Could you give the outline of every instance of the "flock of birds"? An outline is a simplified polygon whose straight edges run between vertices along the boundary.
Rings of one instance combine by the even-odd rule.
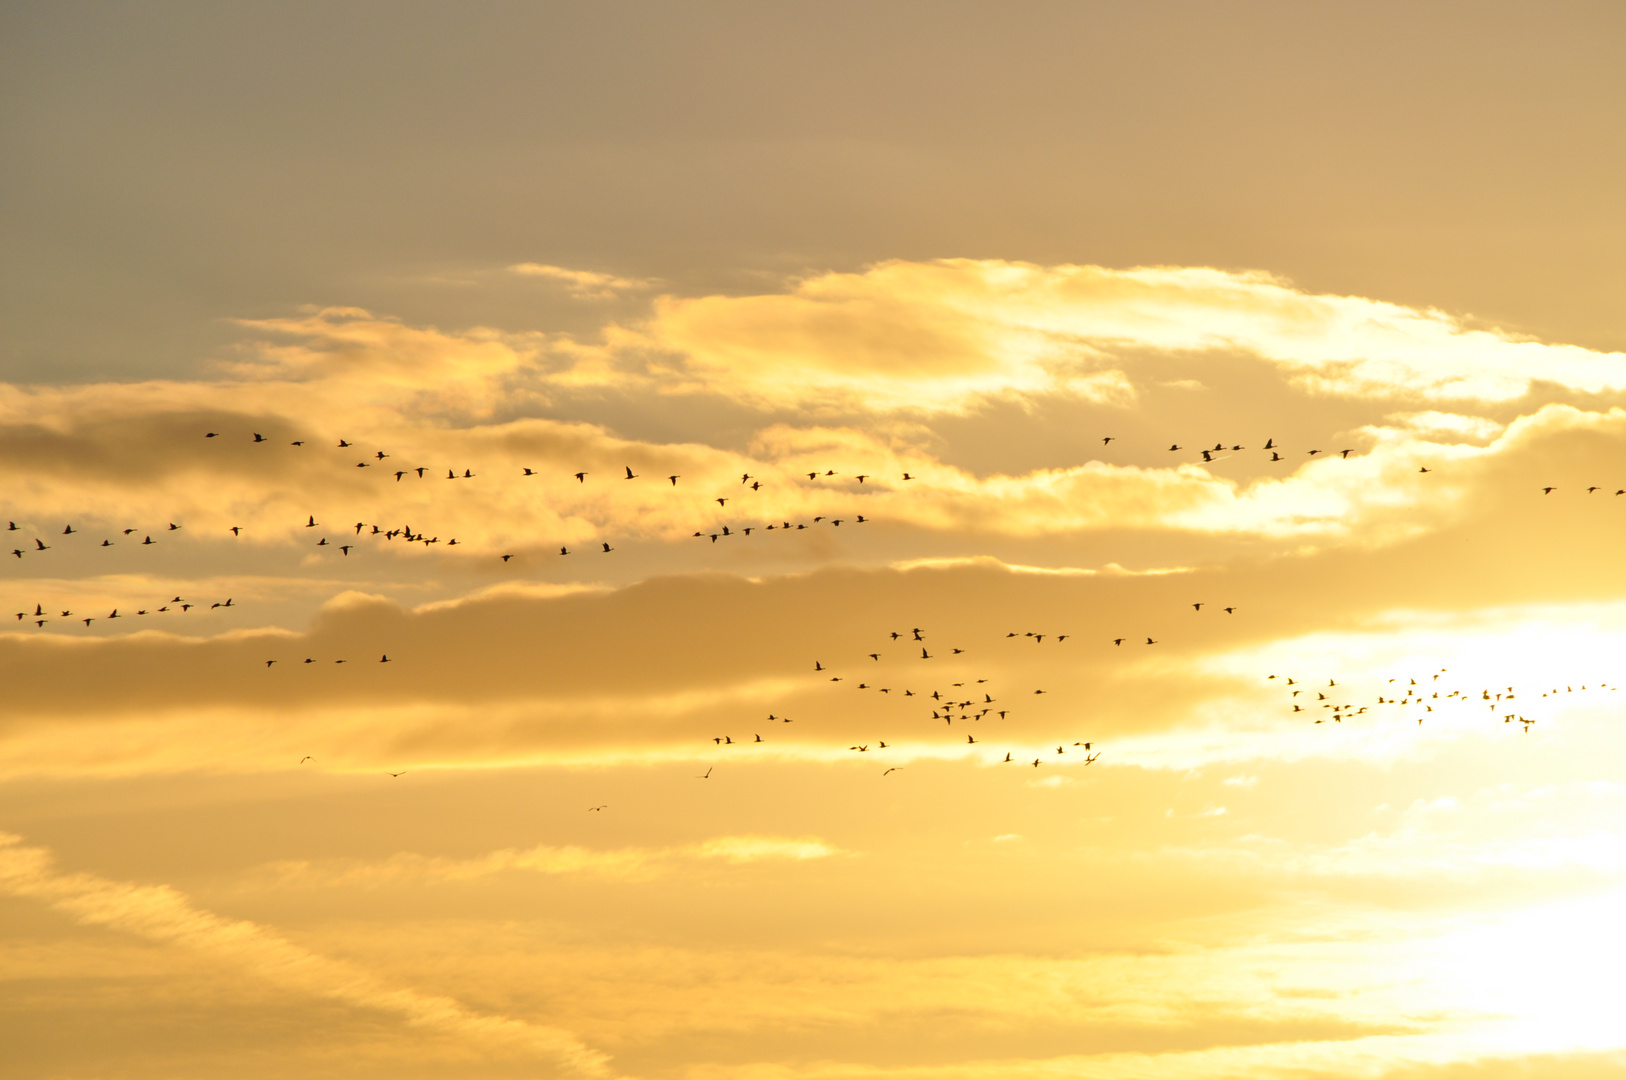
[[[1443,688],[1438,682],[1449,670],[1442,668],[1425,676],[1422,682],[1411,676],[1391,677],[1370,704],[1358,704],[1348,699],[1353,696],[1349,686],[1339,684],[1336,678],[1329,678],[1324,686],[1317,680],[1307,684],[1290,676],[1267,675],[1267,680],[1281,679],[1292,713],[1314,716],[1314,724],[1339,723],[1367,715],[1369,710],[1399,712],[1421,724],[1438,710],[1485,707],[1506,724],[1518,723],[1526,733],[1537,721],[1510,704],[1521,699],[1516,685]],[[1539,700],[1577,693],[1577,687],[1572,682],[1560,689],[1556,686],[1539,693]],[[1601,681],[1596,689],[1614,691],[1619,689]],[[1588,692],[1588,685],[1581,684],[1578,692]]]
[[[1336,680],[1329,679],[1326,686],[1313,688],[1284,676],[1293,715],[1303,713],[1312,705],[1316,723],[1342,721],[1367,714],[1370,709],[1422,709],[1425,715],[1436,707],[1469,702],[1472,693],[1459,688],[1442,693],[1435,687],[1444,669],[1428,680],[1426,695],[1411,678],[1400,697],[1379,695],[1374,703],[1358,705],[1327,692],[1339,688]],[[953,681],[918,694],[912,687],[882,686],[863,677],[854,684],[856,689],[884,695],[898,694],[898,700],[919,698],[922,719],[943,723],[946,733],[956,720],[974,725],[991,718],[1006,719],[1014,709],[994,695],[987,678]],[[152,534],[163,536],[181,531],[182,525],[170,521],[167,527],[149,531],[129,526],[102,538],[99,543],[87,538],[75,541],[66,538],[87,535],[69,523],[48,544],[44,535],[33,535],[9,551],[17,560],[39,557],[63,547],[106,549],[125,544],[147,549],[161,544]],[[345,558],[360,546],[362,539],[440,545],[440,535],[405,524],[391,527],[359,520],[345,527],[335,540],[312,513],[303,524],[304,529],[317,530],[314,547],[335,549]],[[202,606],[179,595],[168,601],[140,606],[115,607],[104,616],[77,614],[71,607],[35,602],[31,609],[15,612],[17,620],[41,629],[53,621],[72,619],[89,628],[95,621],[186,612]],[[712,544],[737,536],[749,537],[756,533],[803,531],[821,525],[866,524],[874,519],[857,513],[844,516],[821,514],[801,523],[780,519],[744,525],[733,522],[708,525],[693,532],[694,539],[708,539]],[[359,469],[375,468],[397,483],[442,479],[439,470],[427,466],[393,467],[391,453],[379,448],[362,454],[353,467]],[[735,491],[712,498],[719,508],[717,518],[728,511],[729,502],[738,502],[741,490],[754,494],[763,490],[765,483],[747,471],[741,474]],[[678,473],[645,477],[626,464],[613,478],[621,483],[643,480],[678,487],[683,475]],[[919,628],[912,628],[907,639],[901,631],[891,632],[891,644],[919,645],[921,662],[935,657]],[[1513,686],[1500,690],[1481,688],[1478,699],[1495,711],[1517,698]],[[878,477],[869,473],[855,473],[849,478],[831,469],[806,473],[808,483],[850,478],[861,487]],[[1090,740],[1057,745],[1053,757],[1081,751],[1085,766],[1099,758]],[[1217,443],[1212,447],[1196,451],[1207,464],[1246,450],[1243,445]],[[1011,631],[1006,638],[1023,638],[1040,645],[1048,638],[1061,645],[1074,635]],[[894,748],[898,743],[880,738],[848,747],[852,752],[867,753]],[[444,481],[472,481],[480,475],[471,467],[445,469]],[[1269,462],[1285,461],[1281,448],[1273,439],[1267,439],[1262,449],[1270,454]],[[1534,721],[1512,711],[1504,716],[1505,723],[1518,722],[1527,729]],[[568,474],[577,484],[586,485],[593,473],[585,469]],[[617,550],[607,539],[587,549],[606,555]],[[251,442],[256,445],[276,445],[264,433],[250,432]],[[738,745],[731,735],[713,737],[716,746]],[[233,599],[210,602],[209,610],[234,607]],[[542,471],[523,466],[519,479],[542,476]],[[965,732],[966,745],[978,745],[978,729]],[[754,745],[768,741],[755,732],[750,740],[741,740],[739,744]],[[1107,640],[1119,647],[1137,638],[1118,636]],[[1355,450],[1347,447],[1328,454],[1347,459]],[[8,533],[28,533],[14,521],[8,521]],[[234,538],[243,536],[245,528],[235,524],[228,529]],[[340,438],[337,449],[353,450],[356,444]],[[848,675],[825,675],[833,684],[849,680]],[[998,762],[1015,762],[1014,751],[1006,750]],[[559,546],[560,556],[576,554],[567,543]],[[1237,612],[1235,604],[1217,608],[1229,616]],[[504,564],[515,558],[516,552],[497,555]],[[1159,639],[1146,634],[1145,646],[1159,645]],[[1178,453],[1187,448],[1173,442],[1167,452]],[[1552,484],[1541,489],[1543,495],[1550,495],[1559,488]],[[770,714],[767,720],[789,723],[789,718]],[[446,548],[460,546],[456,537],[447,537]],[[882,653],[878,650],[867,655],[879,665]],[[288,443],[295,448],[306,446],[306,440],[296,439]],[[221,432],[205,432],[204,439],[220,439]],[[899,482],[909,482],[917,477],[904,471]],[[825,665],[815,660],[814,672],[826,673]],[[305,657],[300,666],[318,664],[314,657]],[[1192,608],[1200,614],[1206,604],[1194,601]],[[265,660],[266,669],[278,664],[278,657]],[[1316,457],[1324,451],[1310,448],[1305,456]],[[1040,756],[1027,763],[1036,768],[1044,761]],[[1102,437],[1103,447],[1117,440],[1112,436]],[[1593,485],[1585,489],[1588,495],[1604,489]],[[949,656],[961,655],[965,650],[953,647]],[[330,663],[347,664],[349,658],[338,658]],[[392,662],[387,652],[377,662]],[[1032,695],[1042,695],[1047,691],[1034,688]],[[1418,472],[1427,473],[1434,471],[1424,465]],[[1613,494],[1626,495],[1626,488]],[[898,770],[896,765],[882,775]],[[702,778],[710,778],[710,768]],[[1416,717],[1420,725],[1425,716]]]
[[[932,690],[917,692],[892,676],[898,672],[882,666],[883,648],[890,654],[896,649],[902,650],[902,658],[910,662],[965,656],[967,649],[951,646],[948,652],[933,653],[922,628],[915,627],[906,632],[894,630],[888,636],[890,640],[866,655],[881,676],[861,675],[856,683],[849,676],[833,674],[820,660],[813,660],[813,672],[830,683],[847,682],[854,689],[884,696],[896,693],[900,705],[909,698],[918,699],[908,707],[913,717],[934,729],[939,721],[944,725],[938,738],[967,747],[984,743],[977,737],[982,721],[995,717],[1003,722],[1015,711],[1015,703],[994,697],[995,688],[987,677],[972,678],[932,668]],[[1101,757],[1091,740],[1057,744],[1054,757],[1082,751],[1082,764],[1087,766]],[[899,748],[896,736],[848,745],[847,750],[861,754]],[[755,731],[750,739],[735,740],[730,733],[711,737],[714,746],[754,746],[771,742]],[[1050,635],[1058,645],[1072,635],[1028,632],[1019,636],[1014,630],[1006,638],[1025,638],[1040,644]],[[963,745],[952,731],[954,720],[980,725],[976,730],[966,731]],[[770,713],[766,718],[767,723],[793,723],[792,717]],[[992,759],[999,763],[1016,763],[1015,750],[1005,750],[1003,758]],[[1045,689],[1039,688],[1019,693],[1019,699],[1047,694]],[[918,667],[902,678],[913,683],[915,673],[928,674]],[[1026,763],[1037,769],[1044,761],[1043,756]],[[882,776],[901,770],[902,765],[884,769]],[[709,768],[700,779],[709,779],[713,769]],[[880,685],[884,682],[900,682],[898,686]],[[919,645],[918,658],[913,651]]]

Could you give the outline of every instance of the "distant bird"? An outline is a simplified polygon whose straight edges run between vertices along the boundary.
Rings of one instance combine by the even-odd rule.
[[[602,546],[603,546],[603,552],[608,553],[614,550],[607,542],[604,542]]]
[[[637,478],[637,474],[634,474],[629,465],[625,469],[626,474],[625,479],[629,480]]]
[[[307,527],[316,527],[317,524],[314,520],[314,516],[310,515],[308,518]]]
[[[704,779],[708,779],[712,772],[714,767],[708,767],[707,773],[699,776],[696,778]]]
[[[277,661],[274,659],[269,659],[264,662],[268,668],[275,664]]]
[[[1115,437],[1103,437],[1102,442],[1103,446],[1110,444],[1111,440],[1113,442]]]
[[[681,474],[675,474],[668,477],[669,480],[674,487],[675,487],[678,480]]]
[[[215,432],[208,432],[205,434],[205,438],[212,438],[217,437],[219,433]]]
[[[1274,449],[1275,445],[1272,438],[1267,438],[1267,441],[1263,448],[1263,449],[1268,450]]]
[[[1275,462],[1283,460],[1280,455],[1280,454],[1276,452],[1272,452],[1272,456],[1270,460],[1273,462]]]
[[[1341,458],[1347,459],[1348,455],[1353,452],[1353,448],[1349,448],[1341,451],[1340,454]]]
[[[607,808],[607,804],[602,804],[604,805],[595,806],[587,808],[589,812],[600,811]]]
[[[1426,467],[1420,467],[1419,472],[1422,473],[1429,473],[1434,470],[1432,470]]]
[[[1202,602],[1193,603],[1194,610],[1199,611],[1203,605]]]
[[[1182,449],[1178,444],[1171,444],[1171,447],[1169,449],[1170,452],[1178,451]]]
[[[397,778],[405,774],[404,770],[399,772],[387,772],[387,776],[388,775],[393,778]]]
[[[867,478],[867,474],[857,474],[856,479],[862,484]]]
[[[260,443],[266,441],[264,436],[258,433],[253,433],[253,443]]]
[[[149,536],[145,536],[142,542],[143,546],[157,543]]]
[[[1147,637],[1146,642],[1147,645],[1153,645],[1157,643],[1157,641],[1150,637]]]
[[[914,479],[912,475],[907,472],[902,474],[902,480],[907,481]]]
[[[504,563],[508,562],[512,558],[512,554],[505,554],[500,557]]]
[[[1552,493],[1552,491],[1556,490],[1556,486],[1547,486],[1542,489],[1543,495],[1548,495]]]
[[[43,544],[43,541],[36,537],[36,550],[39,551],[49,550],[50,546]]]
[[[382,654],[380,662],[383,663],[391,662],[391,661],[387,654]]]
[[[567,547],[562,546],[560,549],[560,555],[566,555],[570,554]]]
[[[345,440],[341,438],[337,444],[339,448],[349,448],[352,444]]]
[[[241,528],[240,526],[235,526],[235,525],[231,527],[230,531],[236,536],[240,534]]]
[[[714,500],[721,506],[726,505],[727,499],[724,497],[719,497]]]
[[[579,482],[584,483],[585,481],[585,476],[588,473],[584,472],[578,472],[574,474],[575,477]]]

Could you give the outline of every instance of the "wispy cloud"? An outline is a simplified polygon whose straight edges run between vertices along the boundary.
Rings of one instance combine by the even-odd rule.
[[[613,298],[619,293],[651,288],[654,283],[642,279],[630,278],[599,272],[567,268],[532,262],[525,262],[509,266],[510,272],[524,276],[544,278],[563,283],[574,298],[596,300]]]
[[[168,886],[117,881],[86,873],[59,871],[49,850],[26,845],[20,836],[0,832],[0,893],[41,901],[86,925],[100,926],[183,947],[234,964],[257,978],[299,992],[394,1015],[408,1024],[492,1051],[546,1060],[576,1076],[611,1076],[607,1056],[591,1049],[568,1032],[504,1016],[478,1012],[450,998],[389,985],[355,964],[326,957],[296,944],[255,922],[227,918],[196,906],[185,895]]]

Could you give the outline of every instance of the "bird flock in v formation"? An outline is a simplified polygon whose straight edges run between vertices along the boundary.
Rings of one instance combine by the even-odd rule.
[[[1378,694],[1376,701],[1363,706],[1338,699],[1327,692],[1339,688],[1336,679],[1329,679],[1325,687],[1312,688],[1291,677],[1282,677],[1292,715],[1306,713],[1306,705],[1314,706],[1315,723],[1340,723],[1366,715],[1369,710],[1423,710],[1425,715],[1438,707],[1462,706],[1472,701],[1488,704],[1493,713],[1518,698],[1514,688],[1480,688],[1478,698],[1462,687],[1445,692],[1443,698],[1436,685],[1444,669],[1428,678],[1426,695],[1414,678],[1409,678],[1401,696]],[[947,678],[942,685],[918,692],[911,687],[878,685],[881,681],[865,675],[852,686],[884,697],[896,693],[899,701],[917,697],[921,718],[943,723],[945,732],[951,730],[955,721],[979,726],[965,733],[965,746],[981,744],[977,732],[987,730],[982,722],[995,717],[1004,721],[1014,710],[1012,705],[995,698],[988,679]],[[16,619],[40,629],[55,620],[74,620],[88,627],[99,618],[113,620],[132,614],[139,617],[186,613],[203,605],[178,595],[169,600],[141,606],[127,606],[123,613],[116,606],[105,616],[87,616],[68,608],[36,601],[31,608],[16,612]],[[714,543],[737,536],[801,531],[826,524],[838,528],[845,522],[867,524],[874,518],[855,513],[840,517],[828,513],[797,523],[781,519],[742,525],[734,523],[716,524],[693,532],[693,537]],[[349,535],[341,535],[342,542],[334,542],[322,531],[313,546],[336,549],[344,558],[359,547],[362,538],[430,545],[441,544],[440,536],[407,524],[395,527],[361,521],[343,527]],[[393,455],[381,449],[370,451],[353,468],[374,468],[397,484],[441,478],[438,470],[424,465],[396,469],[387,464]],[[66,541],[105,550],[125,543],[148,549],[161,544],[151,536],[178,533],[183,526],[172,522],[165,528],[148,531],[129,526],[99,540]],[[40,535],[31,536],[32,547],[17,546],[9,552],[18,560],[60,549],[66,538],[85,534],[67,523],[51,545]],[[1050,757],[1059,761],[1071,753],[1085,766],[1097,760],[1101,752],[1094,750],[1095,740],[1058,744]],[[1247,449],[1241,445],[1218,444],[1198,452],[1207,464]],[[1006,638],[1029,640],[1041,646],[1048,636],[1058,646],[1073,635],[1010,631]],[[853,744],[848,749],[859,754],[894,749],[900,744],[880,739]],[[928,661],[935,658],[920,628],[911,628],[907,644],[920,646],[919,660]],[[712,740],[718,747],[761,744],[768,741],[753,731],[751,739],[737,741],[730,735],[715,736]],[[447,468],[443,479],[450,481],[474,480],[480,475],[471,468]],[[754,493],[762,491],[764,482],[748,472],[741,475],[738,487]],[[1272,463],[1286,460],[1274,439],[1267,439],[1263,447]],[[836,470],[811,471],[806,474],[809,483],[838,479]],[[1515,711],[1502,715],[1505,723],[1519,722],[1526,731],[1534,721]],[[620,473],[611,474],[622,483],[645,478],[625,464]],[[270,446],[277,443],[260,432],[249,432],[252,444]],[[605,555],[617,550],[607,539],[588,549]],[[652,477],[677,489],[681,473]],[[210,602],[207,610],[234,608],[233,598]],[[739,497],[731,494],[713,498],[722,511]],[[1016,763],[1015,751],[1007,750],[992,760],[1003,763]],[[591,473],[586,469],[569,474],[579,484],[586,485]],[[850,477],[861,486],[875,478],[872,474],[855,473]],[[523,466],[519,474],[521,479],[544,475],[538,470]],[[322,530],[315,515],[308,515],[304,528]],[[1119,647],[1134,639],[1121,635],[1107,640]],[[827,674],[830,683],[850,681],[847,675]],[[767,721],[791,723],[790,717],[768,714]],[[28,532],[14,521],[8,521],[7,532]],[[356,444],[340,438],[337,449],[353,450]],[[228,528],[233,537],[242,537],[245,528],[235,525]],[[561,557],[576,554],[567,543],[559,547]],[[1044,762],[1043,756],[1022,762],[1036,768]],[[1160,640],[1147,634],[1144,638],[1145,646],[1156,646]],[[889,635],[893,644],[904,638],[903,632],[894,631]],[[1354,452],[1352,448],[1334,452],[1345,460]],[[1219,607],[1226,615],[1235,615],[1236,605]],[[306,446],[306,440],[294,439],[287,444],[296,448]],[[882,654],[879,650],[866,655],[878,665]],[[444,541],[447,549],[460,545],[454,536]],[[497,556],[504,564],[514,558],[514,552]],[[815,672],[828,672],[821,661],[814,661]],[[209,431],[203,437],[210,440],[222,437],[219,432]],[[900,482],[914,481],[915,476],[904,471]],[[280,658],[266,659],[265,668],[275,667]],[[318,663],[315,657],[305,657],[300,666]],[[1324,451],[1310,448],[1305,455],[1314,458]],[[1168,453],[1187,449],[1176,443],[1169,446]],[[1556,485],[1540,489],[1545,496],[1557,490]],[[1205,605],[1201,601],[1190,605],[1199,614]],[[379,664],[392,662],[388,653],[380,655]],[[1110,436],[1101,438],[1103,447],[1117,440]],[[949,655],[960,656],[965,650],[954,647]],[[1033,697],[1047,693],[1043,688],[1031,690]],[[1542,693],[1543,698],[1560,692],[1555,688]],[[1587,495],[1603,489],[1595,486],[1586,488]],[[348,663],[348,657],[331,660],[336,664]],[[1313,702],[1302,696],[1313,691],[1316,695]],[[896,771],[901,765],[888,768],[883,775]],[[1423,465],[1418,472],[1427,473],[1434,471]],[[1599,683],[1599,689],[1616,689]],[[710,768],[702,778],[708,778],[713,774]],[[1566,686],[1565,693],[1574,693],[1572,687]],[[1416,722],[1423,723],[1424,715],[1419,715]],[[1614,494],[1626,494],[1625,488]],[[132,539],[139,532],[141,540]],[[301,762],[315,760],[308,756]],[[405,775],[394,771],[391,776]]]

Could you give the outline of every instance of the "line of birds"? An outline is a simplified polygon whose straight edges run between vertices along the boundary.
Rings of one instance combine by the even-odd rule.
[[[53,549],[55,545],[46,544],[43,538],[35,535],[32,539],[34,548],[13,548],[9,553],[20,560],[26,555],[41,553]],[[159,543],[153,539],[151,533],[146,533],[140,542],[130,541],[138,546],[153,546]],[[64,527],[61,536],[69,536],[82,533],[69,524]],[[15,521],[8,521],[7,531],[12,533],[24,531]],[[109,538],[104,538],[98,547],[105,548],[116,546],[119,542]],[[129,537],[142,530],[132,527],[122,529],[122,536]],[[170,522],[166,531],[161,529],[159,533],[179,531],[183,526]]]
[[[24,611],[15,613],[17,621],[31,621],[39,628],[56,619],[75,618],[87,627],[99,617],[93,616],[78,616],[70,609],[61,609],[55,617],[48,612],[42,603],[36,603],[33,613]],[[134,610],[135,617],[169,613],[172,605],[177,606],[182,614],[202,605],[185,600],[177,594],[172,600],[152,609],[142,608]],[[216,601],[210,604],[209,610],[231,608],[235,605],[231,597],[223,601]],[[115,606],[108,615],[99,618],[110,620],[124,617]]]

